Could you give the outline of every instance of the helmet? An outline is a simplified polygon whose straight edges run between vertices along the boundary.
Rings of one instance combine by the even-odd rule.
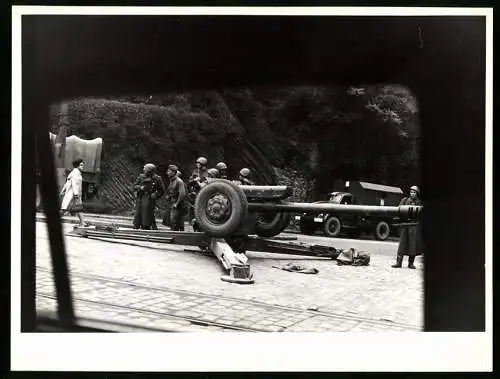
[[[215,168],[211,168],[207,170],[207,173],[210,178],[217,178],[219,175],[219,171]]]
[[[221,170],[225,170],[227,169],[227,165],[223,162],[219,162],[215,167],[220,171]]]
[[[207,165],[208,161],[207,160],[205,157],[199,157],[196,161],[196,163],[199,163],[203,165]]]
[[[146,165],[145,163],[144,169],[145,171],[150,172],[154,172],[156,170],[156,166],[155,165],[151,163],[147,163]]]
[[[240,170],[239,174],[244,177],[247,177],[251,176],[251,172],[250,169],[246,168],[244,168]]]
[[[418,186],[414,186],[416,185],[412,186],[411,185],[410,190],[413,190],[416,191],[419,195],[420,191],[419,189]]]

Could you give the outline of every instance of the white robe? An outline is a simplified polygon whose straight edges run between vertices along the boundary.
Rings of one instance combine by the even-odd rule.
[[[82,196],[82,183],[83,181],[81,173],[78,168],[74,168],[70,173],[67,178],[66,182],[61,191],[61,196],[64,196],[62,201],[61,208],[62,210],[66,210],[68,207],[75,194],[81,196]]]

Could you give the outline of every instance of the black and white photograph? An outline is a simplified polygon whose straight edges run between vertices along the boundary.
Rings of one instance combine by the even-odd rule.
[[[491,208],[492,200],[492,9],[480,8],[248,8],[56,7],[13,7],[12,223],[13,227],[12,260],[12,336],[29,349],[30,362],[19,352],[13,360],[46,371],[52,361],[69,371],[76,359],[75,347],[83,348],[97,366],[76,365],[75,370],[115,369],[117,346],[127,351],[120,357],[126,370],[147,370],[146,363],[133,363],[133,351],[152,350],[149,361],[161,356],[152,342],[168,345],[170,359],[157,361],[155,368],[179,370],[355,370],[390,368],[404,371],[474,367],[491,368],[492,246]],[[442,357],[425,367],[421,361],[446,352],[462,358]],[[48,352],[42,341],[47,341],[63,355]],[[173,359],[185,354],[197,357],[196,362]],[[78,342],[87,335],[100,342]],[[447,336],[468,340],[436,341]],[[117,332],[128,339],[114,339]]]

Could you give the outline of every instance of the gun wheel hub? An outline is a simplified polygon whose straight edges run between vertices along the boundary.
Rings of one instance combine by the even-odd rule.
[[[231,206],[230,201],[228,197],[220,193],[215,195],[208,200],[207,205],[206,214],[212,221],[217,222],[222,222],[226,221],[229,217],[231,213]]]

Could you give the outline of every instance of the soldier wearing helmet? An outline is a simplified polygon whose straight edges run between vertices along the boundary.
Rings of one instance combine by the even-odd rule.
[[[178,167],[172,164],[168,166],[167,173],[169,180],[169,184],[167,190],[167,199],[168,205],[162,223],[166,226],[170,226],[172,231],[184,231],[185,200],[186,196],[185,185],[178,175]]]
[[[218,162],[215,168],[219,171],[219,177],[222,179],[228,179],[227,172],[227,165],[223,162]]]
[[[246,168],[242,168],[239,173],[239,176],[238,181],[243,185],[254,185],[254,183],[251,178],[251,173],[250,169]]]
[[[194,171],[192,173],[189,179],[189,182],[195,182],[193,181],[201,182],[205,181],[208,175],[207,168],[208,160],[204,157],[199,157],[196,161],[196,167]]]
[[[422,235],[421,227],[418,222],[416,225],[409,225],[401,226],[399,244],[397,253],[396,264],[392,265],[393,268],[402,268],[403,256],[408,255],[408,268],[415,269],[414,262],[417,255],[423,254],[424,246]],[[410,196],[402,199],[399,205],[407,205],[422,206],[423,204],[420,198],[420,189],[416,186],[410,186]]]
[[[207,170],[208,177],[206,177],[210,180],[211,179],[216,179],[220,177],[219,170],[216,168],[211,168]]]
[[[149,163],[144,166],[143,171],[138,177],[134,185],[134,189],[136,193],[136,207],[133,225],[135,229],[157,229],[155,218],[156,200],[161,197],[165,191],[165,187],[162,178],[156,174],[156,165]]]
[[[194,217],[194,205],[195,199],[197,194],[200,190],[207,182],[208,172],[207,168],[208,160],[204,157],[199,157],[196,161],[196,167],[189,178],[188,183],[188,189],[189,217],[191,221]]]

